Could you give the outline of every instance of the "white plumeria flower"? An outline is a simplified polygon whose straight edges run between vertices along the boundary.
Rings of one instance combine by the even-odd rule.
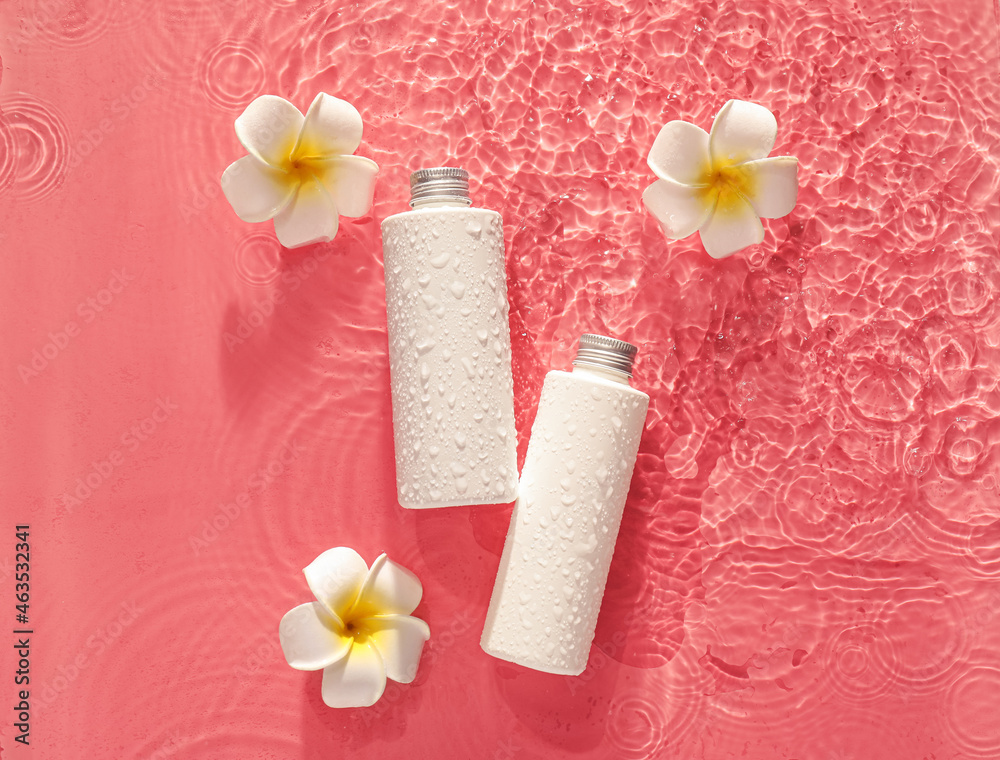
[[[776,119],[767,108],[750,102],[730,100],[720,110],[709,133],[685,121],[671,121],[665,125],[655,139],[647,163],[659,179],[643,192],[643,202],[658,220],[669,238],[681,239],[699,230],[705,250],[714,258],[722,258],[763,240],[764,232],[760,218],[779,218],[791,212],[797,201],[797,160],[793,157],[767,157],[774,145],[777,131]]]
[[[297,606],[282,618],[279,627],[280,644],[289,666],[301,670],[323,670],[322,698],[329,707],[360,707],[373,705],[382,695],[388,678],[401,683],[411,683],[415,677],[423,645],[430,635],[429,626],[423,621],[410,615],[420,601],[422,590],[419,580],[408,570],[380,555],[369,568],[358,553],[348,547],[337,547],[324,552],[304,569],[307,582],[318,601]]]
[[[338,216],[357,217],[365,215],[371,209],[377,164],[368,158],[352,155],[360,144],[363,128],[361,116],[353,104],[321,92],[315,98],[305,116],[287,100],[273,95],[263,95],[254,100],[235,121],[237,137],[250,154],[230,165],[221,178],[223,192],[239,217],[248,222],[261,222],[273,218],[278,241],[284,246],[290,248],[332,240],[338,229]]]

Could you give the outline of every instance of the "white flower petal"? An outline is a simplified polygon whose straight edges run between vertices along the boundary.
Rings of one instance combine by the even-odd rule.
[[[333,708],[364,707],[374,704],[383,694],[386,683],[386,672],[381,656],[372,645],[355,643],[350,649],[348,655],[336,663],[324,669],[322,683],[322,694],[324,702]]]
[[[682,121],[671,121],[662,127],[654,141],[647,160],[649,166],[660,179],[672,180],[680,184],[695,185],[705,184],[710,168],[709,134],[695,125]]]
[[[241,143],[250,153],[266,163],[277,168],[289,158],[298,138],[305,119],[295,106],[282,98],[271,95],[263,95],[254,100],[235,121],[236,134]]]
[[[337,547],[325,551],[306,567],[303,571],[309,586],[315,596],[327,609],[342,621],[358,596],[368,572],[368,566],[356,551],[347,547]]]
[[[721,109],[713,124],[710,137],[710,153],[714,165],[738,163],[766,157],[773,148],[777,132],[776,119],[768,109],[760,105],[744,101],[730,100]]]
[[[714,258],[724,258],[745,247],[759,243],[763,240],[764,230],[757,215],[748,202],[736,193],[730,192],[719,193],[719,200],[711,217],[700,230],[701,240],[707,252]]]
[[[340,215],[347,217],[358,217],[366,215],[372,207],[375,179],[379,167],[374,161],[360,156],[342,155],[323,161],[320,179],[334,203]]]
[[[373,563],[359,595],[355,614],[361,616],[398,614],[409,615],[419,603],[422,595],[422,585],[413,573],[392,561],[383,553]]]
[[[388,678],[401,683],[411,683],[415,677],[423,646],[430,636],[429,626],[422,620],[406,615],[388,615],[390,616],[367,618],[362,625],[368,633],[369,639],[375,646],[382,657]]]
[[[798,185],[797,171],[798,163],[794,157],[771,157],[741,164],[733,168],[743,174],[747,198],[760,218],[780,218],[790,213],[796,204]]]
[[[302,183],[293,199],[275,218],[275,229],[279,242],[288,249],[331,240],[335,237],[339,223],[337,211],[329,195],[319,182],[313,179]]]
[[[346,655],[353,642],[352,638],[339,635],[336,630],[340,622],[332,619],[319,602],[312,602],[295,607],[284,615],[279,625],[279,641],[286,660],[291,667],[301,670],[317,670],[328,666],[338,661]]]
[[[321,92],[316,97],[308,109],[294,153],[296,158],[311,157],[321,157],[353,154],[360,144],[363,130],[363,123],[360,114],[353,105],[343,100]]]
[[[221,185],[225,196],[241,220],[249,222],[261,222],[274,217],[291,199],[295,190],[295,186],[286,173],[272,168],[252,155],[248,155],[238,160],[228,167],[221,178]]]
[[[717,194],[710,190],[683,185],[661,179],[648,186],[641,197],[647,208],[660,223],[668,237],[672,239],[681,239],[697,231],[705,222],[711,214]]]

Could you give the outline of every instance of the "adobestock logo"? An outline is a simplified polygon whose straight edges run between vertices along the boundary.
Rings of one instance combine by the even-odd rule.
[[[469,613],[461,609],[450,622],[446,629],[442,632],[432,629],[430,638],[425,645],[420,659],[416,667],[416,672],[409,673],[412,679],[411,683],[402,683],[389,679],[382,696],[375,704],[364,709],[360,714],[367,728],[374,723],[384,723],[397,707],[405,703],[405,698],[412,684],[422,683],[422,676],[460,640],[473,625],[475,621]],[[502,756],[492,755],[499,760]]]
[[[284,446],[279,454],[266,465],[260,468],[248,478],[246,488],[240,492],[229,502],[221,503],[211,518],[202,521],[201,531],[189,536],[189,545],[196,556],[208,550],[211,544],[252,506],[251,491],[263,491],[284,474],[294,461],[298,459],[303,449],[294,440]]]
[[[139,617],[144,610],[133,601],[127,601],[120,604],[112,620],[93,631],[86,639],[83,645],[73,658],[59,666],[55,675],[37,689],[36,708],[39,712],[43,712],[57,700],[83,672],[97,661],[124,633]]]
[[[318,251],[303,259],[294,270],[287,270],[280,273],[279,287],[260,300],[254,301],[251,309],[242,313],[238,319],[235,330],[223,332],[223,339],[229,352],[232,353],[254,334],[257,329],[265,324],[268,318],[272,316],[276,307],[284,303],[288,295],[296,291],[319,269],[319,265],[332,256],[332,248],[325,246]]]
[[[79,166],[122,124],[129,119],[133,112],[154,92],[161,89],[164,81],[163,71],[156,68],[147,72],[138,83],[115,99],[106,107],[104,116],[94,125],[83,130],[81,135],[71,147],[71,153],[67,168],[71,171]]]
[[[23,383],[27,384],[47,368],[62,352],[68,348],[73,340],[80,335],[83,327],[95,321],[100,313],[104,312],[135,278],[134,274],[128,273],[124,267],[118,270],[114,270],[106,285],[79,303],[74,312],[77,318],[68,321],[58,329],[48,332],[47,341],[33,350],[27,363],[22,363],[17,366],[18,373]]]
[[[125,457],[120,448],[114,448],[104,457],[91,462],[91,469],[85,474],[77,478],[72,489],[63,493],[58,499],[62,507],[70,514],[87,500],[125,461]],[[157,398],[156,405],[150,415],[138,421],[122,434],[119,439],[122,447],[133,453],[158,430],[179,407],[168,398]]]

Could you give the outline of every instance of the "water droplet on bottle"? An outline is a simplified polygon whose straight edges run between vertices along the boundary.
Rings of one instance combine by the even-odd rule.
[[[450,284],[450,289],[455,298],[460,299],[464,296],[466,289],[466,285],[462,281],[456,280]]]
[[[430,264],[435,268],[440,269],[446,267],[452,257],[449,251],[442,251],[430,258]]]
[[[483,230],[482,225],[480,222],[474,219],[470,219],[467,223],[465,227],[466,232],[471,236],[477,239],[480,238]]]

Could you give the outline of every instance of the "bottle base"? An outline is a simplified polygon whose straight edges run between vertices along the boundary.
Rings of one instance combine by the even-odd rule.
[[[496,499],[491,500],[475,499],[467,499],[445,500],[428,503],[424,502],[407,502],[401,499],[398,499],[400,506],[406,509],[415,510],[446,508],[450,507],[509,505],[516,501],[517,497],[516,491],[512,494],[504,494]]]
[[[485,653],[493,657],[540,672],[556,675],[571,676],[579,676],[584,672],[586,665],[579,668],[567,668],[555,666],[532,658],[514,654],[488,646],[485,642],[481,640],[481,647]]]

